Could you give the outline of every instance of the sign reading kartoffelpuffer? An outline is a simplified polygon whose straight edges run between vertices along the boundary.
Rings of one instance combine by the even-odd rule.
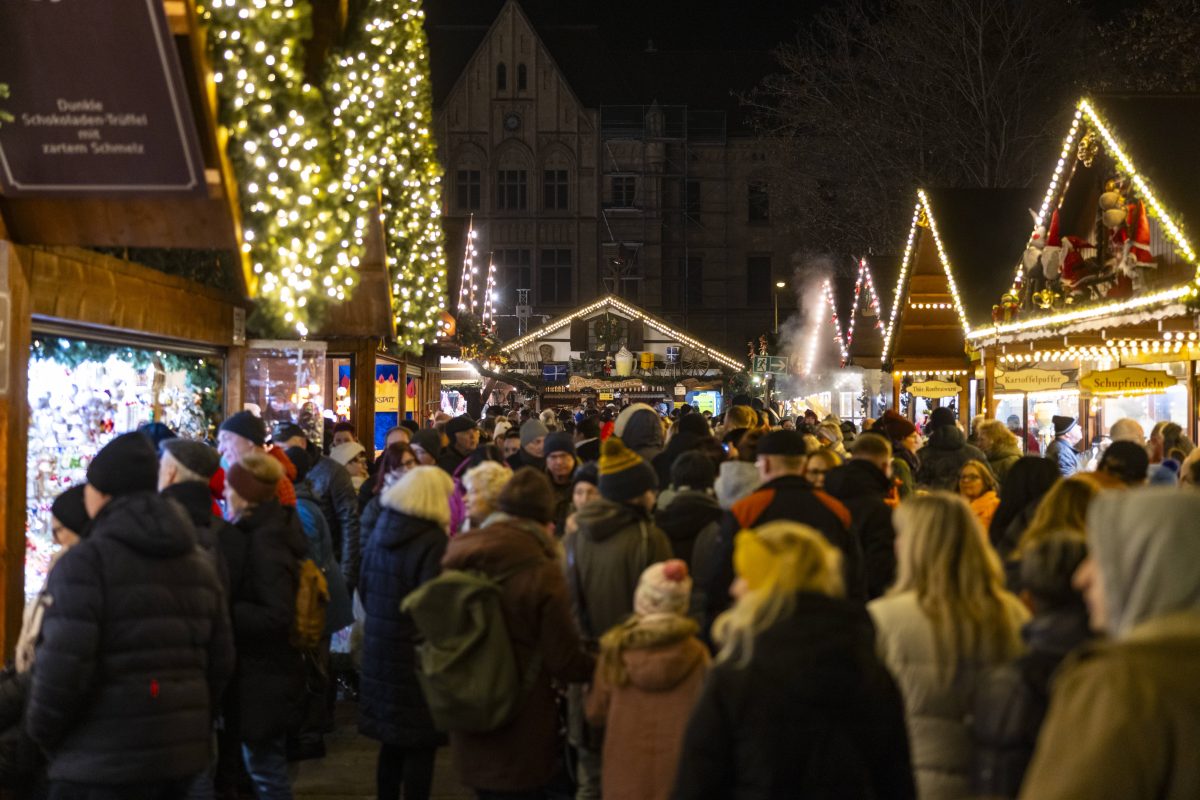
[[[15,119],[0,126],[0,192],[9,197],[51,197],[173,194],[179,196],[205,194],[204,166],[175,45],[160,0],[3,0],[0,4],[0,81],[9,85],[10,97],[0,103]]]

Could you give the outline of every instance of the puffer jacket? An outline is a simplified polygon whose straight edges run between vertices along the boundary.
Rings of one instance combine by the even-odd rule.
[[[758,635],[748,664],[729,659],[713,665],[686,730],[673,800],[791,800],[795,798],[836,798],[847,800],[912,800],[915,796],[902,703],[897,686],[874,651],[871,619],[860,604],[815,594],[798,593],[792,611]]]
[[[404,507],[399,483],[384,490],[380,498],[384,506],[364,552],[359,591],[365,613],[359,708],[359,729],[362,734],[385,743],[408,748],[436,746],[445,741],[435,729],[418,680],[415,647],[419,634],[410,616],[400,611],[401,602],[413,591],[439,574],[448,542],[447,533],[435,522],[408,515],[397,509]]]
[[[965,660],[952,680],[939,672],[937,650],[932,624],[918,604],[916,592],[909,591],[875,600],[868,605],[877,633],[877,647],[883,661],[895,677],[904,698],[907,722],[919,795],[924,800],[959,800],[969,796],[969,779],[973,753],[968,719],[973,708],[972,703],[983,673],[999,663],[970,663]],[[1016,631],[1027,620],[1028,614],[1016,597],[1004,592],[1003,601]]]
[[[44,759],[25,729],[23,721],[32,676],[30,672],[17,672],[14,666],[8,665],[0,673],[0,788],[14,790],[16,797],[37,796],[30,794],[36,784],[41,783],[41,773],[44,769]]]
[[[348,590],[352,592],[356,586],[361,559],[361,540],[358,510],[358,497],[352,480],[346,468],[328,456],[320,455],[317,450],[319,457],[306,475],[314,495],[329,525],[334,547]]]
[[[976,460],[986,465],[989,459],[975,446],[968,444],[962,431],[953,425],[944,425],[933,430],[924,446],[918,451],[917,456],[920,465],[915,477],[917,485],[934,490],[957,491],[959,474],[963,465],[970,460]]]
[[[229,616],[217,573],[206,556],[197,549],[193,527],[177,506],[151,491],[114,497],[94,518],[90,535],[63,555],[49,575],[46,592],[51,602],[46,610],[26,718],[27,732],[50,757],[50,780],[113,785],[185,779],[209,765],[214,707],[234,669]]]
[[[295,483],[294,488],[297,500],[296,509],[305,536],[308,541],[309,555],[325,576],[330,597],[326,612],[325,635],[330,635],[352,624],[354,620],[351,597],[337,563],[328,525],[306,479]]]
[[[585,638],[596,639],[606,631],[624,620],[633,610],[633,595],[642,572],[649,566],[672,557],[670,544],[666,536],[653,522],[647,512],[634,506],[598,498],[576,513],[577,530],[565,537],[563,543],[567,556],[567,573],[575,612]]]
[[[597,667],[586,705],[588,722],[605,730],[602,764],[602,787],[608,797],[667,800],[673,787],[684,731],[701,689],[709,661],[708,649],[695,637],[697,625],[689,619],[672,614],[657,614],[635,618],[605,637],[605,651]],[[625,678],[614,683],[604,662],[608,657],[618,661]]]
[[[236,687],[225,710],[236,719],[242,741],[259,742],[284,734],[300,717],[303,686],[303,665],[300,654],[289,642],[295,615],[295,601],[299,578],[299,561],[308,556],[308,547],[296,511],[273,500],[253,508],[234,524],[246,538],[248,553],[246,576],[241,592],[235,594],[230,605],[238,656]]]
[[[1079,470],[1081,455],[1064,438],[1055,438],[1046,449],[1045,457],[1057,464],[1060,474],[1064,477],[1071,477]]]
[[[1066,657],[1090,638],[1086,610],[1080,606],[1076,608],[1059,609],[1037,616],[1026,625],[1022,633],[1029,651],[1013,662],[994,668],[983,676],[974,704],[971,726],[975,748],[972,766],[972,791],[974,795],[989,798],[1016,798],[1031,759],[1049,704],[1052,678]]]

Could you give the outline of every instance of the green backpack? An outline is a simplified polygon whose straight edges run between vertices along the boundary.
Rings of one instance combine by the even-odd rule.
[[[535,654],[522,677],[501,608],[502,584],[517,573],[544,560],[536,557],[494,577],[477,571],[447,570],[409,594],[401,603],[401,611],[410,615],[424,640],[417,645],[417,674],[435,726],[441,731],[484,732],[495,730],[511,720],[536,679],[541,665],[541,652]]]

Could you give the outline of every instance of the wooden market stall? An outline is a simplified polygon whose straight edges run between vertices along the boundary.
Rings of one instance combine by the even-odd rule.
[[[615,295],[606,295],[501,346],[514,371],[535,375],[545,383],[540,400],[551,405],[574,404],[591,397],[604,402],[620,399],[654,402],[665,397],[682,402],[698,390],[720,392],[710,388],[727,373],[745,370],[745,363],[672,326],[664,320]]]
[[[1028,226],[1030,191],[993,189],[923,190],[919,192],[889,316],[883,335],[882,360],[884,370],[892,374],[892,407],[902,409],[901,394],[931,402],[955,397],[959,419],[966,428],[972,408],[970,388],[975,374],[972,354],[964,343],[972,321],[990,315],[991,298],[1008,284],[1008,263],[997,243],[1011,240],[1012,232]],[[909,402],[908,415],[916,419],[916,401]]]
[[[1004,414],[1003,391],[1011,381],[1048,385],[1058,392],[1074,392],[1086,444],[1100,444],[1117,418],[1133,417],[1148,435],[1157,422],[1175,422],[1196,437],[1197,257],[1189,236],[1200,223],[1200,161],[1194,145],[1200,133],[1200,97],[1103,96],[1079,100],[1057,164],[1047,184],[1034,227],[1013,245],[1011,308],[989,323],[973,326],[968,341],[982,353],[988,408]],[[1027,422],[1048,440],[1048,413],[1027,412]]]

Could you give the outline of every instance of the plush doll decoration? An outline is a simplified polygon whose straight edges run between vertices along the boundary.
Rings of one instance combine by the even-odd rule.
[[[1086,241],[1076,236],[1063,237],[1061,246],[1062,258],[1060,274],[1064,285],[1071,287],[1077,286],[1082,279],[1095,274],[1099,271],[1099,265],[1086,263],[1081,251],[1095,249],[1095,247]]]
[[[1020,310],[1020,297],[1014,292],[1010,291],[1005,293],[1001,298],[1001,302],[1003,321],[1007,323],[1013,322],[1017,320]]]
[[[1046,227],[1038,218],[1037,213],[1030,209],[1028,210],[1034,222],[1034,228],[1022,258],[1023,271],[1027,274],[1036,266],[1041,256],[1046,243]]]
[[[1060,233],[1059,212],[1056,208],[1052,215],[1050,227],[1046,235],[1041,257],[1042,271],[1046,280],[1053,281],[1059,277],[1063,260],[1063,254],[1062,239]]]

